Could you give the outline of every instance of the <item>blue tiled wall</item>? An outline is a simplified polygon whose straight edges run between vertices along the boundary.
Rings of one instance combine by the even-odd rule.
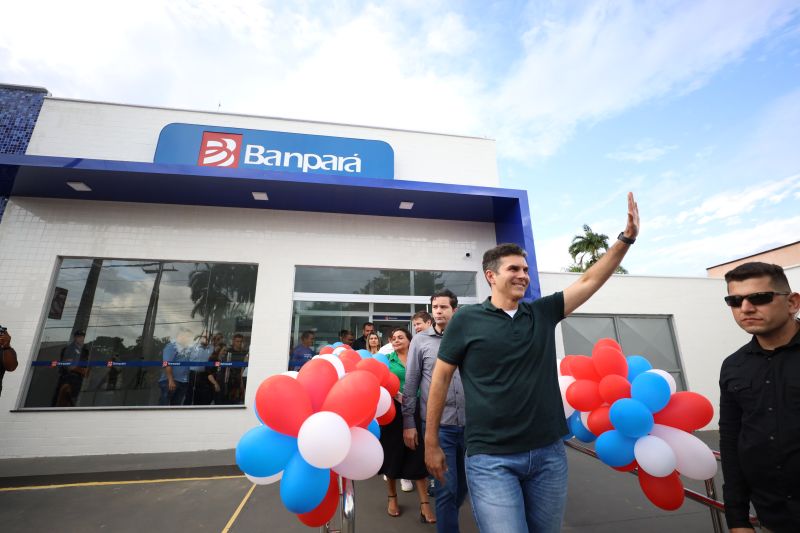
[[[41,109],[44,98],[49,94],[47,90],[42,88],[0,84],[0,153],[9,154],[25,154],[30,139]],[[0,196],[0,218],[1,220],[7,201],[7,196]]]
[[[0,153],[11,154],[25,154],[29,142],[45,96],[49,93],[44,89],[0,84]]]

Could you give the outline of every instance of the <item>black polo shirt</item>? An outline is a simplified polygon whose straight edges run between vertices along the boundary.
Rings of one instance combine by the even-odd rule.
[[[748,519],[749,503],[752,502],[763,525],[776,532],[800,532],[800,330],[788,344],[772,351],[764,350],[755,338],[723,361],[720,376],[720,412],[719,425],[724,483],[723,491],[728,527],[750,527]]]
[[[487,300],[483,303],[461,307],[448,324],[439,351],[439,359],[459,367],[464,389],[466,422],[465,429],[467,455],[519,453],[548,445],[568,433],[558,381],[554,327],[564,316],[564,293],[558,292],[530,303],[521,302],[513,318]]]

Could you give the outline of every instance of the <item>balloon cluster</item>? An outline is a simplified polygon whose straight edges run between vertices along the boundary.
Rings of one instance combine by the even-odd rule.
[[[568,355],[560,362],[559,381],[570,435],[584,442],[595,441],[595,450],[601,461],[620,471],[638,470],[640,486],[648,499],[655,505],[666,510],[676,510],[684,502],[684,489],[679,474],[695,480],[704,480],[713,477],[718,469],[716,459],[710,448],[692,433],[708,424],[714,415],[710,400],[699,394],[687,391],[677,392],[674,378],[666,371],[653,368],[647,359],[639,355],[625,356],[619,344],[612,339],[601,339],[594,345],[591,356]]]
[[[377,473],[383,462],[383,451],[379,440],[380,426],[391,422],[396,414],[392,398],[399,392],[399,378],[388,370],[389,361],[383,354],[372,356],[365,350],[356,351],[341,343],[322,347],[319,354],[302,366],[299,372],[292,371],[266,378],[258,388],[255,400],[256,412],[260,425],[246,432],[236,446],[236,463],[254,484],[269,484],[280,480],[280,496],[286,508],[297,515],[301,522],[311,527],[321,527],[329,521],[336,511],[339,497],[339,476],[353,480],[368,479]]]

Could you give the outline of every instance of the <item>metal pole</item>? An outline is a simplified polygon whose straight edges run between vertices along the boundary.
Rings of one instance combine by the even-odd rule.
[[[722,533],[723,529],[722,528],[721,512],[718,508],[709,506],[709,510],[711,514],[711,517],[714,533]],[[710,499],[717,501],[715,482],[713,477],[709,479],[705,480],[706,493]]]
[[[338,482],[340,495],[340,509],[341,529],[332,528],[332,523],[330,522],[320,528],[320,533],[355,533],[355,503],[354,484],[352,480],[339,478]]]

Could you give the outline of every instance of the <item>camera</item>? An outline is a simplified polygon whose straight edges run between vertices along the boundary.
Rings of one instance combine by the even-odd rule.
[[[0,334],[3,334],[7,333],[7,328],[3,326],[0,326]]]

